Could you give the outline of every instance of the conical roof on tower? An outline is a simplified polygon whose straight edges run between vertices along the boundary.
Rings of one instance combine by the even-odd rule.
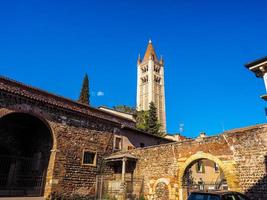
[[[159,61],[158,60],[156,53],[152,44],[152,42],[150,39],[144,56],[143,61],[146,61],[150,59],[151,56],[155,61]]]

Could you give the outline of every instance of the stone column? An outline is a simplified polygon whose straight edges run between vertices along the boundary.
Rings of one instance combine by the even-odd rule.
[[[124,200],[126,199],[126,185],[125,178],[126,166],[127,158],[124,157],[122,160],[122,170],[121,185],[121,198],[119,199]]]
[[[124,158],[122,160],[122,182],[126,181],[125,180],[125,175],[126,167],[126,163],[127,159],[125,158]]]

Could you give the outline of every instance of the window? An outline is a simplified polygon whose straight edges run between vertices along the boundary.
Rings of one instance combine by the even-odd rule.
[[[148,66],[145,66],[141,68],[142,72],[142,73],[146,73],[148,70]]]
[[[197,173],[204,173],[204,166],[202,161],[198,161],[196,164],[196,169]]]
[[[145,147],[145,144],[144,143],[140,143],[140,147],[143,148]]]
[[[154,81],[159,84],[160,84],[161,80],[161,78],[157,76],[154,76]]]
[[[83,153],[83,157],[82,164],[85,165],[90,165],[95,166],[96,164],[96,152],[95,152],[84,150]]]
[[[130,150],[134,149],[134,146],[128,146],[128,150]]]
[[[117,136],[115,136],[114,141],[114,150],[121,150],[122,148],[122,138]]]
[[[160,66],[156,66],[155,65],[154,70],[156,73],[160,73],[160,68],[161,70]]]
[[[215,172],[219,172],[220,170],[219,165],[216,163],[214,163],[214,166]]]
[[[141,77],[141,81],[143,84],[148,82],[148,76],[143,76],[145,77]]]

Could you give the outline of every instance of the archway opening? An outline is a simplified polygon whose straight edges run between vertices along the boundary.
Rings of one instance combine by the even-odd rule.
[[[44,191],[46,173],[47,171],[50,155],[53,144],[53,138],[49,126],[44,122],[38,118],[29,114],[21,113],[12,113],[5,116],[0,119],[0,196],[42,196]]]
[[[192,162],[186,169],[183,176],[182,185],[184,193],[183,197],[184,196],[188,196],[192,191],[197,191],[224,190],[228,190],[228,185],[223,171],[219,165],[215,162],[211,160],[202,158],[204,159],[199,159]]]

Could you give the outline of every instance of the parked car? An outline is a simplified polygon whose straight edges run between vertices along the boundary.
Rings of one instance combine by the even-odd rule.
[[[200,191],[202,192],[191,192],[190,197],[189,195],[188,200],[251,200],[246,196],[238,192],[224,191],[220,191],[204,192]]]

